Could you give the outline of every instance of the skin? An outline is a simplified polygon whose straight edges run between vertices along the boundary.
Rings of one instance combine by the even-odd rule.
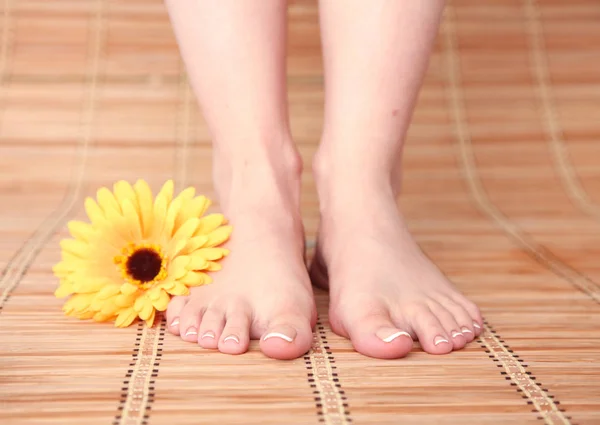
[[[330,290],[330,320],[333,331],[350,339],[357,352],[380,359],[405,357],[417,339],[427,353],[444,354],[463,347],[481,333],[482,319],[478,308],[458,291],[416,245],[397,206],[404,140],[439,24],[444,2],[380,0],[373,2],[324,0],[319,3],[325,68],[325,121],[321,143],[312,165],[322,212],[316,253],[309,275],[304,262],[304,234],[300,212],[301,161],[290,134],[287,113],[285,80],[286,2],[277,0],[260,2],[191,0],[167,0],[167,6],[194,91],[202,108],[214,142],[214,179],[221,208],[236,230],[227,245],[231,252],[210,286],[194,288],[188,297],[174,297],[167,312],[170,331],[186,341],[234,355],[247,351],[250,339],[260,339],[260,349],[268,356],[284,360],[299,357],[309,349],[317,316],[310,282]]]

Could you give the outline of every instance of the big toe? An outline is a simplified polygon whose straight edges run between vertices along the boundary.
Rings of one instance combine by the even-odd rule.
[[[381,314],[364,317],[360,317],[352,322],[349,326],[344,326],[356,351],[366,356],[383,359],[392,359],[401,358],[407,355],[411,350],[413,346],[413,341],[410,335],[406,330],[396,327],[390,319],[389,315],[382,312]]]
[[[272,358],[284,360],[295,359],[305,354],[310,349],[312,342],[312,331],[309,318],[299,315],[282,315],[270,321],[269,326],[262,336],[260,342],[261,351],[267,356]]]

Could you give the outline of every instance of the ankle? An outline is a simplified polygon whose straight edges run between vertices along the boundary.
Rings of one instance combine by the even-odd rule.
[[[215,144],[213,159],[213,176],[215,188],[222,208],[232,214],[238,208],[259,208],[281,207],[286,205],[299,209],[300,185],[300,180],[303,167],[302,160],[290,138],[286,140],[264,143],[238,143],[239,149],[233,151],[220,149]]]
[[[353,159],[336,154],[327,149],[327,145],[323,144],[313,159],[312,168],[320,203],[321,215],[333,215],[338,210],[348,210],[348,205],[352,205],[353,210],[363,210],[377,208],[372,204],[378,199],[396,199],[399,191],[399,176],[400,167],[389,167],[376,161]]]

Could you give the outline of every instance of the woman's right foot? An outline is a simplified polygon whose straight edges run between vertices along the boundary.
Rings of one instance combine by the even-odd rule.
[[[192,288],[189,296],[172,298],[167,311],[168,329],[185,341],[199,344],[202,348],[215,349],[227,354],[240,354],[246,352],[251,339],[260,339],[260,347],[265,355],[278,359],[293,359],[301,356],[309,350],[312,342],[312,330],[316,321],[316,310],[310,281],[304,261],[304,235],[299,206],[300,174],[298,166],[287,167],[267,161],[251,162],[243,167],[235,167],[231,175],[218,175],[217,180],[224,215],[233,226],[232,236],[225,246],[231,252],[222,262],[222,269],[213,275],[214,283],[204,286]]]

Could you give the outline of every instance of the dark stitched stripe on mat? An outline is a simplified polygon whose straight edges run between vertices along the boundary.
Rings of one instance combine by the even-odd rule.
[[[530,372],[525,369],[529,367],[524,360],[519,357],[497,333],[486,320],[485,325],[485,332],[477,341],[489,356],[497,365],[500,370],[500,373],[533,408],[532,412],[537,413],[537,418],[549,424],[570,424],[571,417],[564,414],[567,411],[558,407],[560,402],[556,400],[554,396],[550,394],[549,390],[543,387],[541,383],[537,382],[537,378]]]
[[[328,344],[325,327],[322,323],[320,318],[317,319],[317,329],[313,336],[313,344],[310,351],[304,357],[307,370],[308,382],[313,391],[316,409],[319,417],[319,421],[328,424],[348,424],[352,422],[346,396],[342,388],[335,364],[335,359],[331,350]]]
[[[155,396],[155,386],[159,371],[160,360],[162,358],[166,327],[166,320],[163,318],[158,326],[146,327],[143,322],[138,322],[137,335],[132,355],[132,359],[124,379],[117,413],[114,419],[113,425],[147,425],[150,413]]]

